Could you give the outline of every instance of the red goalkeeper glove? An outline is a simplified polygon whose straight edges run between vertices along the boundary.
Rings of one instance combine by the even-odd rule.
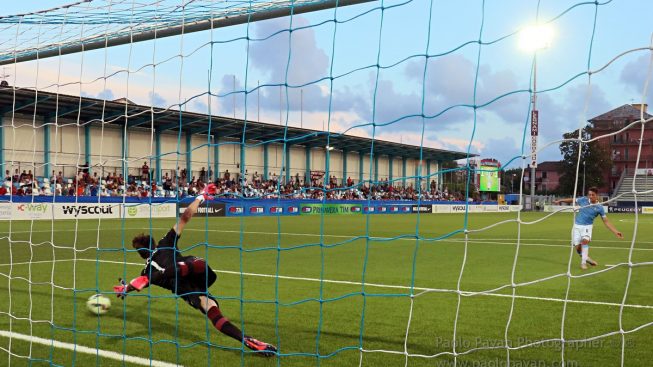
[[[127,287],[125,281],[121,278],[119,278],[120,285],[114,286],[113,285],[113,290],[116,295],[117,298],[121,298],[122,299],[125,297],[126,293],[126,289]]]
[[[113,287],[114,292],[118,298],[124,298],[126,294],[129,290],[129,286],[133,290],[141,291],[144,288],[149,284],[149,278],[144,275],[138,277],[131,280],[128,286],[122,278],[119,278],[120,285]]]
[[[215,184],[212,183],[207,185],[204,188],[197,197],[197,199],[200,199],[202,203],[205,200],[213,200],[214,196],[213,195],[217,194],[217,188]]]

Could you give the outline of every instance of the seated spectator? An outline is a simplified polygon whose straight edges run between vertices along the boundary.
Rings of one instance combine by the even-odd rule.
[[[172,184],[170,179],[168,178],[166,178],[163,182],[163,183],[162,187],[164,191],[170,191],[172,188]]]

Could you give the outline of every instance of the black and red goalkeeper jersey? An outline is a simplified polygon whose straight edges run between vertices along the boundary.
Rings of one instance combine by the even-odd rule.
[[[172,228],[158,243],[157,248],[147,260],[146,267],[141,271],[141,275],[148,276],[150,284],[156,285],[175,292],[176,267],[176,263],[182,260],[183,256],[176,245],[180,237]]]
[[[195,256],[184,256],[178,249],[177,245],[180,237],[173,228],[158,242],[158,246],[147,261],[145,268],[141,271],[141,275],[146,275],[149,279],[149,283],[169,290],[174,293],[181,295],[191,292],[206,292],[208,288],[214,283],[217,277],[211,268],[207,264],[207,271],[187,277],[182,277],[177,274],[177,263],[190,259],[195,259]]]

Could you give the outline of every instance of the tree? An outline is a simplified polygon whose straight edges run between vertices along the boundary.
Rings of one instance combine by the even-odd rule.
[[[513,168],[505,170],[502,174],[502,192],[507,193],[519,193],[520,185],[522,181],[522,168]]]
[[[564,195],[572,195],[574,191],[574,185],[576,182],[576,175],[578,171],[578,177],[576,189],[577,195],[583,195],[585,190],[592,186],[601,187],[605,185],[604,178],[604,172],[612,167],[612,161],[608,150],[597,141],[582,144],[582,149],[579,161],[579,144],[578,140],[566,140],[569,139],[578,139],[579,135],[579,129],[575,131],[563,134],[565,140],[560,145],[560,151],[563,156],[561,168],[559,173],[561,174],[558,191]],[[584,141],[591,139],[590,125],[581,129],[581,139]]]
[[[468,173],[466,166],[460,165],[455,161],[444,161],[441,165],[441,170],[445,170],[449,171],[443,174],[443,188],[445,188],[451,193],[458,193],[462,195],[466,193]],[[478,190],[471,180],[470,181],[468,196],[474,198],[478,196]],[[474,170],[471,170],[473,175]]]

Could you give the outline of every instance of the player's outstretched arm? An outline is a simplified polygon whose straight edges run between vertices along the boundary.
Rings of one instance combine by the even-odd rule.
[[[606,227],[618,238],[624,238],[623,234],[619,231],[614,226],[609,220],[607,217],[602,217],[603,222]]]
[[[195,199],[186,209],[179,219],[179,220],[173,228],[177,235],[181,235],[181,233],[186,224],[187,224],[197,211],[198,207],[207,199],[212,199],[211,195],[215,194],[217,190],[215,184],[208,184],[202,191]]]
[[[572,204],[574,202],[573,198],[568,198],[564,199],[555,200],[553,203],[556,205],[563,203],[568,204]]]
[[[126,283],[122,278],[119,278],[119,285],[113,287],[114,292],[118,298],[124,298],[126,294],[135,290],[140,291],[149,285],[149,278],[143,275],[133,279],[130,283]]]

